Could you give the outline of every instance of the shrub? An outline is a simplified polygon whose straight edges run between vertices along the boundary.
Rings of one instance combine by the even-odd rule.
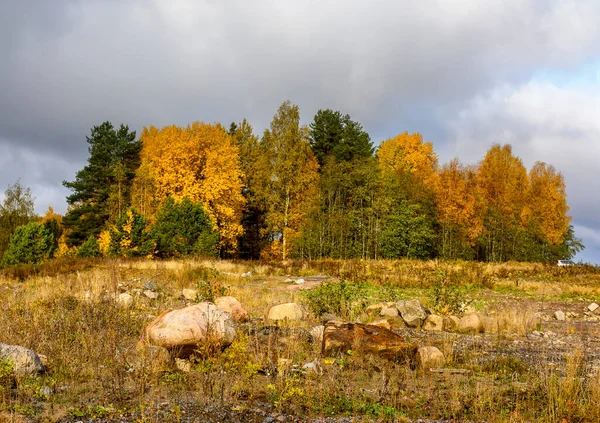
[[[213,229],[211,219],[199,203],[192,203],[187,197],[177,204],[172,197],[168,197],[158,215],[157,220],[151,231],[151,236],[156,244],[156,256],[163,258],[191,255],[210,256],[216,256],[219,233]]]
[[[318,315],[322,315],[326,313],[332,313],[341,317],[351,317],[360,312],[365,303],[362,301],[366,296],[366,286],[361,283],[346,282],[342,277],[339,283],[328,281],[323,282],[320,286],[303,292],[304,298],[307,305],[311,311]]]
[[[154,244],[146,229],[146,218],[134,209],[130,208],[116,221],[115,228],[110,231],[110,239],[109,254],[114,256],[135,257],[142,257],[147,256],[153,253]]]
[[[76,255],[78,257],[86,258],[93,257],[101,257],[102,255],[100,250],[100,246],[98,241],[94,236],[90,237],[84,242],[81,245],[77,250]]]
[[[52,233],[45,228],[42,224],[36,222],[32,222],[16,228],[14,233],[10,238],[9,246],[3,257],[3,266],[9,266],[23,264],[36,264],[47,258],[51,257],[54,251],[54,238]]]

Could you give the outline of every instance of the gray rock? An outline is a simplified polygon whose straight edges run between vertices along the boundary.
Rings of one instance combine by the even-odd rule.
[[[252,277],[252,273],[253,272],[249,271],[240,275],[244,278],[248,278]]]
[[[122,307],[126,308],[132,306],[134,300],[133,296],[128,293],[122,293],[117,296],[117,297],[116,301],[119,306]]]
[[[159,296],[159,294],[153,291],[149,290],[145,290],[143,293],[147,298],[152,299],[157,299]]]
[[[399,301],[395,303],[396,307],[400,314],[400,315],[409,327],[421,327],[423,323],[427,316],[427,312],[418,300],[414,299],[410,300]]]
[[[323,325],[319,325],[314,327],[313,327],[310,332],[315,344],[320,345],[322,342],[323,337],[324,327]]]
[[[156,286],[158,285],[150,281],[146,281],[145,283],[144,281],[144,289],[152,291],[156,291],[158,287]]]
[[[296,284],[304,284],[305,282],[306,281],[302,278],[300,278],[296,280],[293,282]]]
[[[555,319],[559,321],[565,321],[565,314],[563,311],[559,310],[556,310],[554,314]]]
[[[302,366],[302,369],[307,372],[313,372],[318,375],[322,374],[322,370],[320,364],[318,360],[314,360],[314,361],[307,363]]]
[[[34,351],[21,346],[11,345],[0,343],[0,359],[8,359],[12,364],[14,373],[21,376],[40,374],[44,371],[44,367],[38,354]]]

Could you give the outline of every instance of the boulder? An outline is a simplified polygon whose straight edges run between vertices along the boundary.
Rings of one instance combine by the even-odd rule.
[[[402,337],[387,329],[370,325],[347,322],[339,320],[332,320],[326,323],[323,336],[322,353],[325,356],[334,356],[345,353],[349,350],[351,350],[359,354],[372,354],[393,361],[414,363],[415,357],[417,350],[417,345],[405,341]]]
[[[485,316],[481,316],[480,318],[482,326],[482,330],[486,333],[497,333],[499,330],[499,326],[497,318]]]
[[[220,308],[228,312],[232,315],[234,322],[243,322],[248,320],[249,316],[247,311],[235,297],[229,296],[222,297],[215,298],[215,305]]]
[[[554,313],[554,315],[555,319],[559,321],[565,321],[565,313],[563,311],[559,310]]]
[[[420,369],[425,370],[432,368],[442,368],[445,364],[445,358],[443,353],[437,348],[433,346],[427,346],[418,348],[417,355],[417,363]]]
[[[122,293],[118,295],[116,300],[117,304],[121,307],[127,308],[132,306],[134,301],[134,300],[133,296],[128,293]]]
[[[446,331],[453,331],[457,329],[460,320],[458,317],[451,315],[453,316],[444,316],[443,319],[443,330]]]
[[[197,291],[193,289],[183,289],[181,292],[181,297],[186,300],[191,301],[196,301],[197,299]]]
[[[387,319],[380,319],[370,323],[371,326],[374,326],[384,328],[390,330],[391,330],[391,325]]]
[[[169,349],[173,355],[178,357],[189,356],[199,344],[207,342],[215,343],[225,347],[231,344],[236,334],[235,326],[231,314],[208,302],[204,302],[176,310],[164,312],[146,327],[144,334],[145,341],[149,344]]]
[[[422,329],[428,331],[443,331],[444,327],[444,319],[443,317],[432,314],[430,314],[424,321]]]
[[[291,321],[295,321],[303,319],[305,313],[302,307],[296,303],[286,303],[272,306],[269,310],[267,314],[267,320],[280,321],[288,320]]]
[[[473,332],[478,333],[483,330],[483,326],[479,315],[475,313],[471,313],[464,316],[458,321],[457,330],[461,332]]]
[[[395,307],[385,307],[387,308],[382,308],[379,314],[380,316],[385,317],[398,317],[399,315],[398,309]]]
[[[400,315],[409,327],[421,327],[423,323],[427,316],[427,312],[418,300],[415,299],[411,300],[405,300],[396,302],[396,307],[400,314]]]
[[[44,367],[38,354],[34,351],[24,347],[15,345],[11,345],[0,343],[0,360],[9,360],[12,365],[13,373],[19,376],[24,376],[35,375],[44,372]]]

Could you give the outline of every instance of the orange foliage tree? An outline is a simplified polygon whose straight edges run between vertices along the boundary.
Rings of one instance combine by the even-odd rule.
[[[161,203],[168,195],[179,201],[186,197],[192,201],[201,203],[220,233],[220,247],[229,250],[235,250],[237,239],[243,231],[240,223],[245,200],[242,194],[242,173],[239,163],[239,150],[231,135],[229,135],[221,125],[196,122],[184,128],[173,125],[158,129],[152,126],[144,129],[141,138],[143,145],[140,155],[146,167],[144,177],[146,181],[137,181],[137,186],[152,187]]]
[[[477,184],[484,206],[482,218],[484,225],[484,237],[482,244],[485,257],[491,261],[502,261],[516,257],[516,250],[519,245],[518,241],[519,231],[524,228],[523,221],[528,185],[527,172],[521,160],[512,154],[512,147],[508,145],[493,145],[480,164],[477,171]]]
[[[480,210],[480,205],[476,193],[476,183],[474,171],[461,165],[460,161],[455,158],[450,163],[443,166],[440,171],[436,186],[436,204],[437,216],[441,231],[440,236],[440,253],[442,257],[451,258],[470,258],[470,248],[476,244],[476,240],[483,228]]]

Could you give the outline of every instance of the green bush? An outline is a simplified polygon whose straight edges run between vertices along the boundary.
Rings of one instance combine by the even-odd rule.
[[[310,290],[303,291],[304,301],[311,311],[318,315],[322,315],[326,313],[331,313],[340,317],[347,318],[353,317],[363,309],[365,304],[364,300],[367,296],[367,288],[365,284],[361,283],[347,282],[342,278],[339,283],[331,281],[325,281],[319,286]]]
[[[3,266],[11,266],[21,264],[35,264],[40,263],[43,259],[50,258],[54,252],[54,235],[41,224],[36,222],[32,222],[18,227],[10,238],[9,246],[3,257]]]
[[[122,257],[143,257],[152,254],[154,249],[154,243],[149,233],[146,229],[146,218],[133,208],[130,208],[116,221],[115,228],[110,231],[110,237],[109,254],[113,256]]]
[[[81,245],[77,250],[76,255],[78,257],[86,258],[93,257],[101,257],[102,255],[98,241],[94,236],[90,237],[84,242]]]
[[[156,244],[156,256],[163,258],[191,255],[208,256],[217,256],[217,244],[219,240],[219,234],[214,229],[210,218],[199,203],[192,203],[187,197],[177,204],[172,197],[168,197],[158,215],[157,220],[151,231],[151,235]]]

